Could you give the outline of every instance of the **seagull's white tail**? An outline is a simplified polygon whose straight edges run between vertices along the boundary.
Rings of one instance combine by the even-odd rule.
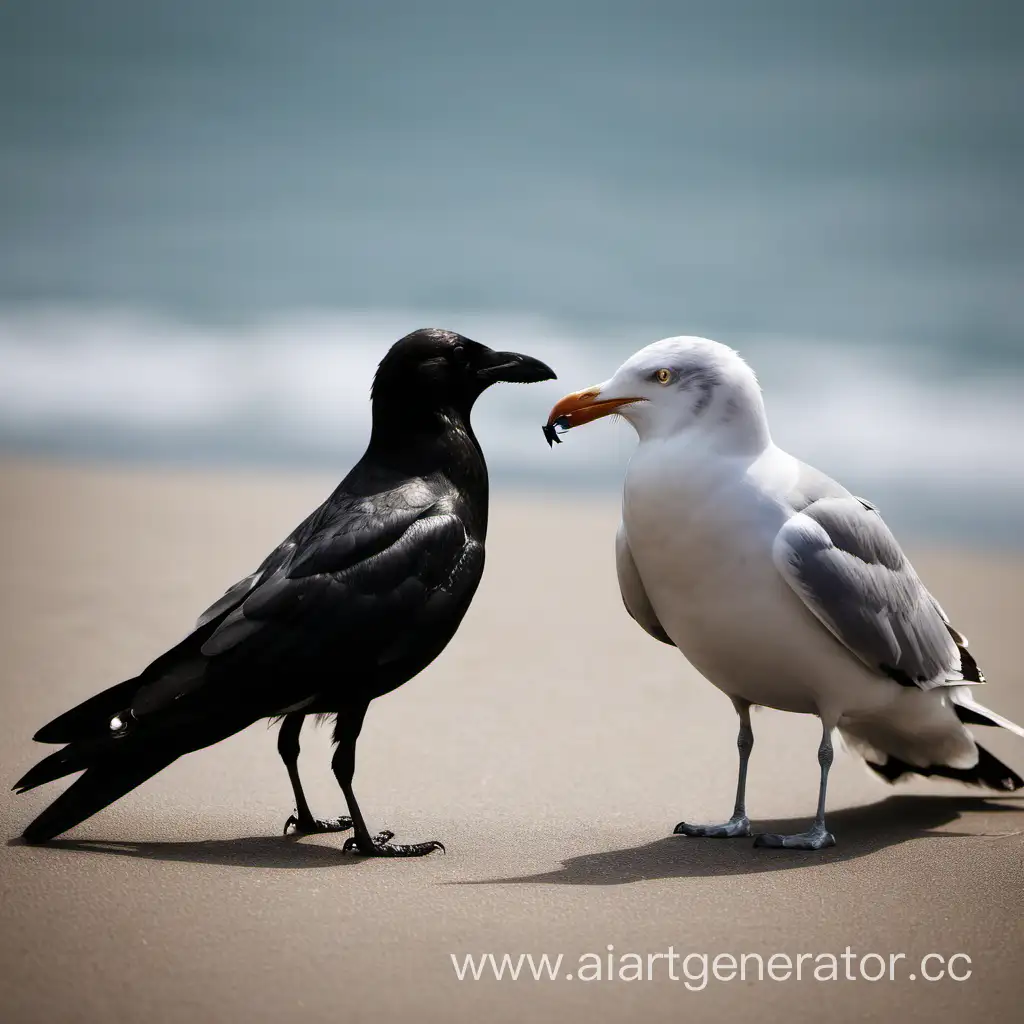
[[[1024,728],[978,703],[973,696],[975,685],[955,685],[926,691],[906,690],[901,695],[902,699],[877,718],[844,723],[839,730],[847,744],[864,758],[870,768],[891,782],[907,775],[938,776],[997,790],[1010,791],[1024,788],[1024,780],[981,746],[964,726],[971,725],[1001,727],[1024,739]]]
[[[949,697],[960,720],[966,724],[975,724],[999,727],[1007,729],[1024,739],[1024,728],[999,714],[988,709],[974,699],[971,686],[955,686],[949,688]]]
[[[966,769],[937,764],[922,767],[910,764],[893,755],[888,755],[882,764],[867,759],[867,766],[891,783],[907,775],[935,776],[998,791],[1015,791],[1024,788],[1024,779],[996,758],[983,747],[977,743],[978,761],[974,767]]]

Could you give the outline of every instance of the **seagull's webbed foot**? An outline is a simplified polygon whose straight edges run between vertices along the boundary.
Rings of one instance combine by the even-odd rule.
[[[353,822],[351,818],[346,816],[341,816],[331,819],[316,819],[294,813],[286,820],[283,831],[283,835],[303,835],[346,831],[353,828]]]
[[[804,833],[788,835],[769,833],[760,834],[755,837],[754,846],[766,848],[780,848],[800,850],[818,850],[835,845],[835,838],[823,825],[815,824],[811,829]]]
[[[751,833],[749,819],[745,815],[735,815],[726,822],[719,824],[692,824],[684,821],[677,824],[672,832],[676,835],[681,835],[690,837],[719,838],[749,837]]]
[[[356,853],[363,856],[374,857],[420,857],[435,851],[445,852],[445,846],[437,840],[411,844],[393,844],[389,842],[395,834],[391,831],[385,830],[372,837],[368,837],[361,842],[358,836],[347,839],[343,847],[343,851]]]

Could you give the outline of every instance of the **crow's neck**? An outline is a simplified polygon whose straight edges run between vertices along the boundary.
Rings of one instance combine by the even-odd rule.
[[[487,469],[481,449],[470,424],[469,411],[452,407],[426,410],[405,405],[399,410],[391,410],[374,405],[373,424],[370,441],[365,458],[404,475],[425,477],[441,473],[461,491],[481,505],[485,518],[488,493]]]

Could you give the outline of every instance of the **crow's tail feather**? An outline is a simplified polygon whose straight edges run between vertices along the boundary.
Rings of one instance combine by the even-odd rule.
[[[131,706],[133,699],[143,682],[138,676],[115,685],[95,695],[59,716],[38,730],[34,737],[36,741],[46,743],[69,743],[89,738],[105,736],[109,732],[111,719]]]
[[[174,761],[179,751],[155,750],[139,752],[137,747],[135,752],[110,751],[94,762],[90,768],[25,828],[23,836],[29,843],[42,843],[70,829],[135,788]]]
[[[13,790],[20,794],[44,784],[90,767],[108,752],[112,742],[107,738],[105,741],[85,741],[68,745],[42,759],[14,784]]]

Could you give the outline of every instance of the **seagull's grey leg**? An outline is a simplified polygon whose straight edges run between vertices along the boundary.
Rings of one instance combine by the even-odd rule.
[[[352,779],[354,774],[356,741],[365,715],[366,705],[347,713],[339,713],[336,722],[334,737],[338,745],[332,763],[332,768],[348,804],[355,835],[346,840],[342,850],[356,852],[365,856],[388,857],[410,857],[421,856],[437,850],[444,851],[444,845],[437,841],[430,841],[413,844],[392,844],[393,832],[384,830],[371,838],[352,789]]]
[[[278,751],[286,767],[293,790],[296,810],[286,821],[284,827],[284,834],[309,834],[325,832],[344,831],[352,828],[352,820],[347,817],[326,820],[314,819],[305,796],[298,771],[298,759],[300,751],[299,737],[305,716],[302,712],[295,712],[285,716],[279,732],[278,743]]]
[[[823,732],[818,751],[818,760],[820,768],[820,781],[817,813],[811,829],[806,832],[793,835],[783,835],[770,833],[760,834],[756,836],[754,845],[760,847],[781,848],[805,850],[816,850],[835,845],[835,838],[827,829],[825,823],[825,808],[828,774],[833,761],[832,727],[822,721]]]
[[[750,703],[734,698],[734,705],[739,716],[740,724],[737,740],[739,755],[739,768],[735,804],[732,816],[727,823],[713,825],[700,825],[681,822],[675,826],[674,834],[695,837],[745,837],[750,835],[750,825],[745,808],[745,792],[748,763],[754,740],[750,720]]]

